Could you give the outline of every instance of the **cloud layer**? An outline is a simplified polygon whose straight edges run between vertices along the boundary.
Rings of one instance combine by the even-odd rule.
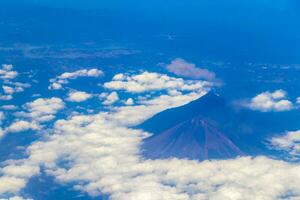
[[[205,81],[193,80],[186,80],[157,73],[143,72],[139,74],[118,74],[110,81],[104,84],[105,95],[101,95],[110,107],[96,114],[81,114],[71,115],[66,119],[56,120],[50,133],[46,133],[42,139],[31,144],[26,148],[26,155],[23,159],[9,160],[3,162],[0,168],[0,197],[5,195],[18,200],[23,198],[18,196],[31,177],[40,175],[42,168],[47,175],[53,176],[58,183],[67,183],[72,184],[74,189],[85,192],[92,196],[99,196],[104,193],[110,195],[111,200],[140,199],[159,200],[163,199],[182,200],[206,200],[210,199],[219,200],[229,199],[236,200],[243,200],[262,199],[267,200],[288,198],[293,199],[300,199],[300,165],[276,160],[261,156],[253,158],[245,157],[228,160],[214,160],[201,162],[181,159],[153,160],[146,160],[141,156],[140,147],[142,139],[152,134],[129,127],[136,125],[160,111],[187,103],[204,95],[210,88],[211,84]],[[50,98],[40,98],[28,103],[23,106],[24,111],[16,113],[17,117],[26,122],[14,121],[30,128],[33,122],[41,125],[54,119],[56,114],[66,106],[62,99],[55,97]],[[260,108],[270,110],[270,106],[261,106],[258,101],[265,98],[272,103],[271,110],[279,107],[272,104],[285,100],[286,94],[282,91],[277,91],[273,93],[263,93],[264,96],[250,102],[258,103]],[[298,138],[298,134],[273,140],[273,144],[281,148]],[[68,74],[62,77],[75,77],[77,76]]]

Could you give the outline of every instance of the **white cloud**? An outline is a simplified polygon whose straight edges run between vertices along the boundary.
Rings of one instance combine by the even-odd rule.
[[[298,97],[297,100],[297,104],[300,104],[300,97]]]
[[[65,105],[63,101],[59,98],[55,97],[53,97],[48,99],[46,98],[39,98],[29,103],[27,103],[25,104],[25,108],[28,112],[28,116],[32,119],[39,122],[48,121],[54,118],[56,116],[54,116],[57,112],[65,107]]]
[[[6,130],[5,128],[5,132],[10,132],[14,133],[19,132],[30,130],[39,130],[40,128],[40,127],[37,123],[33,122],[31,122],[20,120],[21,121],[16,121],[11,124]]]
[[[75,79],[79,77],[98,77],[104,74],[103,73],[101,70],[95,68],[93,69],[88,70],[86,69],[80,70],[73,72],[66,72],[62,74],[59,76],[57,77],[60,79]]]
[[[7,94],[11,95],[12,94],[15,92],[14,88],[13,88],[9,86],[4,86],[6,85],[2,86],[4,93]]]
[[[195,64],[194,63],[190,63],[185,60],[180,58],[176,58],[169,64],[166,66],[167,70],[179,76],[191,78],[202,79],[212,80],[215,79],[215,73],[210,71],[206,69],[197,68]]]
[[[176,78],[168,76],[163,74],[147,72],[145,72],[136,75],[118,74],[114,76],[111,82],[104,83],[104,87],[108,89],[119,90],[124,90],[128,92],[139,93],[150,91],[155,91],[167,89],[168,90],[173,90],[175,89],[185,91],[192,91],[198,89],[202,89],[203,87],[211,85],[209,82],[203,81],[186,81],[180,78]]]
[[[0,125],[1,125],[3,121],[5,118],[5,117],[4,113],[0,111]]]
[[[32,200],[34,199],[24,198],[20,196],[12,196],[14,197],[4,198],[6,199],[1,198],[0,200]]]
[[[44,122],[49,121],[55,118],[55,115],[57,112],[65,107],[65,106],[64,102],[59,98],[54,97],[50,98],[39,98],[31,102],[25,104],[24,109],[25,107],[26,112],[20,112],[15,115],[31,119],[33,121],[39,122]]]
[[[103,75],[104,74],[101,70],[94,68],[92,69],[84,69],[72,72],[66,72],[60,75],[55,78],[50,80],[50,85],[48,88],[51,90],[58,90],[63,88],[63,85],[69,83],[69,80],[72,79],[76,79],[80,77],[98,77]]]
[[[183,105],[202,96],[208,92],[204,87],[202,91],[193,92],[183,95],[172,96],[170,95],[162,95],[145,100],[140,100],[137,105],[129,105],[117,107],[112,108],[111,113],[106,118],[110,120],[116,121],[120,124],[128,126],[132,126],[137,125],[158,112],[166,109]]]
[[[62,84],[54,82],[54,84],[53,82],[49,88],[50,89],[54,90],[58,90],[62,89]]]
[[[4,105],[0,107],[1,109],[6,110],[16,110],[17,108],[17,106],[13,105]]]
[[[274,92],[264,92],[258,95],[251,99],[251,101],[247,103],[246,104],[247,107],[254,110],[258,110],[263,112],[274,111],[287,111],[293,109],[293,103],[290,101],[286,99],[286,92],[283,90],[277,90]]]
[[[0,94],[0,100],[2,100],[7,101],[12,99],[14,97],[11,95],[4,95]]]
[[[0,139],[5,135],[5,131],[0,127]]]
[[[129,106],[134,104],[134,102],[132,98],[128,98],[125,102],[125,105],[129,105]]]
[[[0,194],[11,193],[17,192],[20,189],[18,188],[22,188],[26,185],[26,181],[24,179],[12,177],[7,176],[3,176],[1,177],[0,178]]]
[[[91,94],[81,91],[72,91],[68,93],[68,98],[66,99],[67,101],[76,102],[82,102],[87,100],[91,98],[92,96]]]
[[[300,130],[298,131],[292,131],[288,132],[284,135],[278,136],[271,138],[270,142],[273,148],[277,149],[278,150],[283,151],[289,154],[289,155],[292,160],[299,160],[300,158]]]
[[[119,100],[119,97],[117,92],[113,92],[109,94],[106,96],[105,102],[104,100],[102,104],[105,105],[110,105],[114,103]]]
[[[5,80],[13,79],[17,77],[18,76],[18,72],[12,70],[13,66],[11,65],[6,64],[2,64],[2,68],[0,68],[0,79]]]
[[[17,71],[13,71],[13,66],[11,65],[3,64],[1,68],[0,69],[0,81],[2,81],[2,86],[3,94],[0,93],[0,100],[4,100],[5,101],[13,99],[13,94],[19,92],[23,92],[25,87],[26,88],[27,88],[31,86],[30,84],[26,83],[14,82],[13,79],[17,78],[18,74],[18,72]]]

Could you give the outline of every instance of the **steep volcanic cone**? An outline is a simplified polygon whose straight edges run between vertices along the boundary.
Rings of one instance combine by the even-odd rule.
[[[218,129],[214,123],[208,121],[210,120],[201,119],[201,117],[196,117],[176,125],[161,133],[148,138],[144,141],[143,148],[144,157],[153,159],[160,158],[168,158],[172,157],[183,158],[195,159],[199,160],[236,157],[244,154],[234,143],[221,132]]]
[[[145,158],[153,159],[162,158],[168,158],[175,157],[201,160],[210,159],[217,159],[232,158],[238,156],[242,156],[246,154],[243,148],[248,145],[246,143],[235,130],[238,130],[238,126],[235,119],[235,114],[225,100],[218,95],[212,92],[210,92],[202,97],[185,105],[179,107],[166,110],[154,116],[137,127],[154,134],[143,141],[142,147],[142,152]]]

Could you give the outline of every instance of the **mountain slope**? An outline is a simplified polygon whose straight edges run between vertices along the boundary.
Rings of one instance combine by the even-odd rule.
[[[209,93],[198,99],[185,105],[179,107],[166,110],[154,116],[137,127],[154,134],[143,141],[142,148],[142,152],[145,158],[153,159],[162,158],[168,158],[175,157],[201,160],[210,159],[217,159],[232,158],[237,156],[250,155],[259,152],[264,148],[259,137],[257,137],[253,134],[256,130],[246,122],[244,114],[237,113],[222,97],[213,92]],[[253,119],[252,114],[246,117]]]
[[[237,156],[245,154],[226,136],[226,135],[219,131],[215,125],[207,120],[200,117],[196,117],[181,123],[159,134],[149,138],[145,140],[143,146],[144,152],[144,156],[151,159],[175,157],[180,158],[198,159],[201,160],[216,158],[228,158]]]

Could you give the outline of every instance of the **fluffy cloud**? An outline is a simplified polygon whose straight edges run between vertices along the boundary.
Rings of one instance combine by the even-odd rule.
[[[128,126],[133,126],[138,124],[149,118],[158,112],[166,109],[183,105],[193,100],[195,100],[206,94],[207,91],[204,87],[202,91],[192,92],[184,95],[182,94],[174,96],[168,95],[162,95],[148,99],[144,100],[140,100],[137,105],[129,105],[117,107],[112,108],[111,113],[107,117],[107,119],[116,121],[120,124]]]
[[[20,189],[18,188],[22,188],[26,185],[26,181],[23,179],[17,178],[15,177],[3,176],[1,177],[0,178],[0,194],[11,193],[17,192]]]
[[[273,92],[264,92],[258,95],[251,99],[251,101],[247,103],[246,104],[247,107],[254,110],[258,110],[263,112],[274,111],[287,111],[293,109],[293,103],[290,101],[286,99],[286,92],[283,90],[277,90]]]
[[[300,97],[298,97],[297,100],[297,104],[300,104]]]
[[[3,112],[0,111],[0,124],[1,126],[3,119],[4,121],[5,116]]]
[[[10,100],[14,97],[11,95],[4,95],[0,94],[0,100],[6,100],[4,101]]]
[[[98,77],[103,75],[103,73],[101,70],[95,68],[91,69],[88,69],[90,70],[84,69],[72,72],[66,72],[60,75],[55,78],[50,80],[50,85],[48,88],[52,90],[58,90],[63,88],[63,85],[69,83],[69,80],[72,79],[76,79],[80,77]]]
[[[194,63],[190,63],[185,60],[180,58],[176,58],[169,64],[166,66],[167,70],[179,76],[188,77],[188,78],[203,79],[211,80],[215,79],[215,73],[210,71],[206,69],[197,68],[195,64]]]
[[[299,160],[300,158],[300,131],[290,131],[285,134],[280,136],[274,137],[270,140],[272,147],[278,150],[283,151],[289,154],[289,157],[293,160]]]
[[[91,94],[81,91],[72,91],[68,93],[68,98],[66,99],[67,101],[76,102],[82,102],[87,100],[91,98],[92,96]]]
[[[150,91],[156,91],[165,89],[170,90],[175,90],[173,89],[184,91],[192,91],[197,89],[201,89],[205,86],[209,86],[211,83],[204,81],[186,81],[180,78],[176,78],[168,76],[163,74],[147,72],[145,72],[136,75],[118,74],[114,76],[112,81],[104,84],[104,87],[108,89],[119,90],[124,90],[128,92],[139,93]]]
[[[4,105],[0,107],[1,109],[6,110],[16,110],[17,108],[17,106],[13,105]]]
[[[105,97],[105,101],[103,101],[103,105],[110,105],[114,103],[119,100],[119,97],[117,92],[113,92],[109,94]]]
[[[20,112],[15,115],[31,119],[32,121],[43,122],[49,121],[55,118],[55,114],[60,110],[64,108],[65,104],[64,103],[60,98],[53,97],[51,98],[39,98],[31,102],[25,104],[24,108],[27,112]]]
[[[15,92],[14,88],[7,86],[2,86],[3,90],[5,94],[13,94]]]
[[[109,119],[116,121],[120,124],[128,126],[132,126],[142,122],[156,113],[162,110],[182,105],[187,103],[200,97],[209,91],[211,86],[211,83],[205,81],[195,80],[183,80],[185,79],[171,77],[163,74],[146,72],[132,75],[126,74],[116,74],[111,82],[104,83],[104,87],[111,90],[122,90],[126,92],[126,100],[121,100],[125,102],[125,106],[112,107],[108,116]],[[132,97],[128,98],[129,94],[133,95],[137,99],[134,105]],[[99,98],[106,98],[109,93],[102,93]],[[135,94],[149,92],[145,95],[136,97]],[[110,93],[114,95],[114,92]]]
[[[26,83],[14,82],[13,79],[14,79],[18,76],[18,72],[17,71],[13,71],[13,66],[11,65],[3,64],[1,69],[0,67],[0,80],[2,83],[2,88],[3,94],[0,93],[0,100],[9,100],[13,99],[13,94],[19,92],[23,92],[25,88],[27,88],[31,86],[30,84]]]
[[[11,70],[13,69],[13,66],[12,65],[4,64],[3,63],[2,68],[0,68],[0,79],[8,81],[6,80],[8,80],[16,78],[18,76],[18,72],[16,71]]]
[[[21,120],[20,121],[16,121],[11,124],[6,130],[5,128],[5,132],[9,133],[10,132],[14,133],[19,132],[30,130],[39,130],[40,128],[38,124],[34,122],[30,122]]]
[[[134,100],[132,98],[128,98],[125,102],[126,103],[124,104],[129,106],[134,104]]]
[[[59,110],[63,109],[65,105],[63,101],[59,98],[54,97],[49,99],[45,98],[40,98],[26,104],[22,107],[26,110],[24,111],[14,113],[14,115],[19,118],[18,119],[12,123],[6,128],[2,129],[0,129],[0,138],[4,136],[5,134],[9,133],[13,133],[25,131],[30,130],[40,130],[42,127],[42,123],[50,121],[54,119],[56,114]]]

